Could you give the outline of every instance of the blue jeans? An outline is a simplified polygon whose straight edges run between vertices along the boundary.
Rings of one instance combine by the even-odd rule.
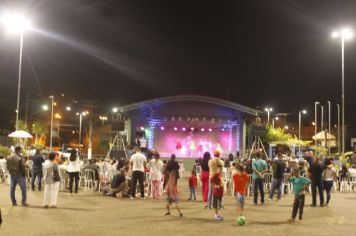
[[[38,182],[38,190],[41,191],[41,183],[43,172],[42,170],[33,170],[32,172],[31,187],[33,191],[35,188],[35,180],[37,176]]]
[[[195,201],[196,199],[196,195],[195,191],[196,193],[196,188],[190,188],[190,198],[188,199],[192,200],[194,198]]]
[[[258,194],[258,190],[260,191],[261,197],[261,202],[263,205],[264,201],[264,195],[263,180],[260,178],[256,178],[253,183],[254,193],[254,204],[257,204]]]
[[[269,198],[272,199],[273,199],[274,192],[277,188],[278,193],[277,195],[277,199],[281,199],[282,189],[282,179],[272,179],[272,183],[271,188],[269,195]]]
[[[22,204],[25,204],[27,199],[26,190],[26,179],[24,176],[18,175],[20,176],[11,176],[10,183],[10,195],[12,203],[13,204],[17,204],[15,196],[16,185],[19,184],[22,194]]]

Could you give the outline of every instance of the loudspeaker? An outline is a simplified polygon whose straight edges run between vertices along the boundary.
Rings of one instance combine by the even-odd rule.
[[[263,125],[254,124],[253,126],[252,124],[252,135],[255,136],[265,136],[267,131],[266,132],[266,127]]]
[[[124,131],[125,129],[125,122],[123,121],[113,121],[112,124],[112,131]]]

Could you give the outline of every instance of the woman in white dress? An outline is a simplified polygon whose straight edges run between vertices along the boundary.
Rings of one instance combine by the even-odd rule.
[[[163,162],[159,159],[159,155],[156,151],[154,154],[154,158],[150,161],[149,165],[150,169],[150,176],[152,192],[152,197],[155,199],[157,199],[161,197],[161,187],[163,168]]]
[[[45,162],[44,167],[44,178],[45,184],[44,195],[43,204],[44,208],[55,208],[57,207],[57,203],[60,180],[59,173],[59,168],[55,161],[55,153],[50,153],[49,156],[49,160]]]

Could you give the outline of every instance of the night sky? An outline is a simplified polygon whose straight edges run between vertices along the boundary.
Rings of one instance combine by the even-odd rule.
[[[25,1],[3,0],[0,10],[22,6],[32,18],[35,29],[25,34],[23,69],[22,107],[24,107],[25,94],[29,92],[31,99],[44,98],[51,94],[64,93],[67,98],[74,98],[80,101],[97,100],[103,110],[109,111],[113,105],[123,105],[148,99],[177,94],[200,94],[229,100],[251,107],[273,106],[276,112],[295,112],[306,107],[310,111],[309,120],[313,119],[314,101],[325,102],[330,99],[336,112],[336,103],[341,103],[341,42],[330,37],[332,31],[343,25],[347,25],[356,30],[356,1],[330,0],[259,0],[214,1],[130,0],[29,0]],[[18,36],[6,34],[4,30],[0,30],[0,126],[8,126],[8,120],[15,117],[18,61]],[[347,122],[356,122],[356,89],[356,39],[346,43],[345,65]]]

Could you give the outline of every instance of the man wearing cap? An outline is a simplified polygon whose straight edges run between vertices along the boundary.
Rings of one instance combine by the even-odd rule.
[[[12,203],[13,206],[17,206],[17,204],[15,196],[16,185],[19,184],[22,194],[22,206],[28,206],[27,201],[26,203],[27,198],[26,191],[26,175],[24,159],[21,154],[21,148],[22,147],[19,146],[15,147],[15,153],[7,159],[7,168],[9,172],[11,177],[10,180],[10,195]]]

